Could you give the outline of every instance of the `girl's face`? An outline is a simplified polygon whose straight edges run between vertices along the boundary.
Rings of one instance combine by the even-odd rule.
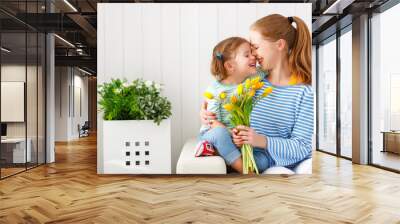
[[[239,76],[244,79],[255,73],[256,73],[256,58],[252,55],[251,50],[250,43],[242,43],[238,48],[236,52],[236,57],[231,61],[234,63],[231,63],[233,74],[235,74]]]
[[[251,30],[250,35],[250,41],[252,49],[252,53],[256,58],[262,69],[266,71],[271,70],[277,63],[279,58],[280,52],[279,41],[274,42],[264,39],[262,35],[257,31],[253,30]]]

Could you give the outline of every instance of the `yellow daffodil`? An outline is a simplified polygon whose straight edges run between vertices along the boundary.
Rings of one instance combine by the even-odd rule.
[[[234,126],[241,125],[250,126],[250,114],[254,106],[261,98],[265,97],[272,92],[273,88],[271,87],[265,88],[260,96],[254,98],[256,91],[263,88],[264,84],[261,80],[260,76],[252,78],[247,79],[244,83],[238,85],[236,91],[237,93],[230,95],[225,92],[219,93],[216,99],[222,106],[222,108],[228,112],[230,116],[230,121]],[[259,174],[254,158],[252,146],[248,144],[244,144],[241,148],[242,159],[243,163],[243,173],[247,175],[250,171]],[[205,96],[210,99],[214,98],[211,93],[206,93]]]
[[[226,98],[227,94],[225,92],[221,92],[219,96],[220,99],[224,100]]]
[[[253,97],[255,94],[255,90],[253,89],[249,91],[248,95],[251,97]]]
[[[243,84],[239,84],[237,88],[237,92],[239,96],[240,95],[243,93]]]
[[[248,90],[250,88],[251,84],[251,80],[250,79],[246,79],[245,84],[245,86]]]
[[[228,111],[232,111],[234,109],[234,105],[232,104],[227,104],[223,105],[224,109]]]
[[[262,82],[258,82],[252,85],[252,89],[257,90],[263,87],[264,83]]]
[[[263,93],[262,96],[262,97],[266,97],[267,96],[271,93],[272,93],[273,89],[272,87],[267,87],[269,88],[265,88]]]
[[[234,94],[231,98],[231,102],[232,104],[236,104],[238,100],[236,96]]]
[[[260,80],[260,76],[258,76],[256,77],[251,80],[251,84],[253,85],[259,82]]]
[[[210,100],[214,98],[213,94],[209,92],[205,92],[204,95],[207,99],[211,99]]]

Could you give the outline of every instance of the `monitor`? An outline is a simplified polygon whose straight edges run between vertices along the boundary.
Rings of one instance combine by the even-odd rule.
[[[7,124],[3,123],[1,123],[1,136],[7,136]]]

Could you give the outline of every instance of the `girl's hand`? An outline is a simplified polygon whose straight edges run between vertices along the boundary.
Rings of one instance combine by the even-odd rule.
[[[235,128],[239,131],[237,134],[241,139],[243,144],[248,144],[254,147],[265,149],[266,149],[267,140],[266,137],[255,132],[255,130],[249,127],[243,126],[238,126]]]
[[[211,125],[213,120],[216,120],[216,116],[215,113],[208,111],[207,110],[207,103],[208,102],[204,101],[201,107],[200,114],[201,123],[205,125]]]

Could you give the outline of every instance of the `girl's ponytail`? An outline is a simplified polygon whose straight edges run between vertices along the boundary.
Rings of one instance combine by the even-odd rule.
[[[237,49],[243,44],[249,42],[245,39],[240,37],[231,37],[224,40],[223,40],[216,45],[213,50],[210,69],[211,73],[216,79],[220,81],[224,79],[228,76],[227,71],[224,65],[225,62],[235,57]]]
[[[224,66],[223,54],[218,51],[218,49],[214,48],[212,57],[211,62],[210,70],[212,75],[219,81],[223,80],[227,75],[226,74],[226,70]]]

